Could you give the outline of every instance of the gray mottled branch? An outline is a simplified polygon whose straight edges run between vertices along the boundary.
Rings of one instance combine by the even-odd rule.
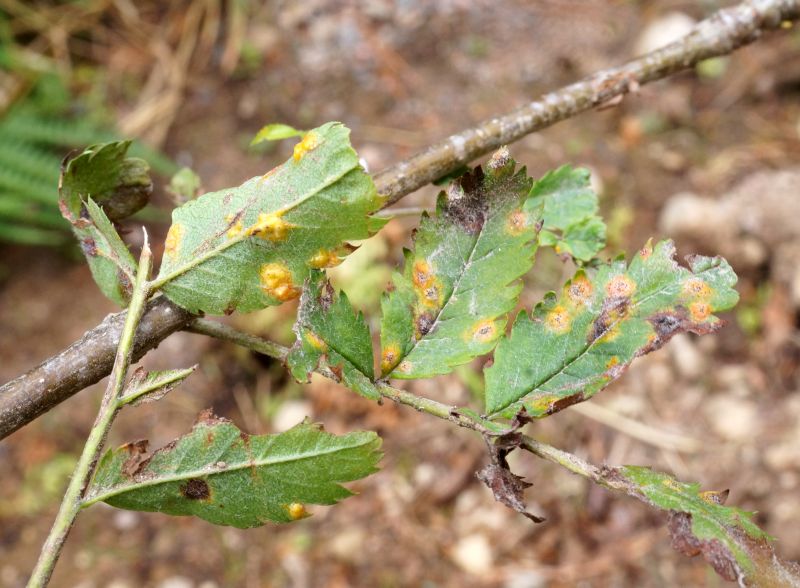
[[[750,0],[720,11],[698,24],[691,33],[674,43],[621,66],[600,72],[576,83],[548,94],[505,115],[491,119],[451,137],[402,162],[375,174],[374,179],[380,193],[387,195],[387,206],[434,180],[499,147],[635,90],[640,86],[688,68],[705,59],[726,54],[759,38],[763,32],[800,17],[800,0]],[[82,389],[98,381],[110,373],[118,340],[125,320],[125,311],[110,316],[64,351],[44,362],[29,372],[0,387],[0,439],[5,437]],[[194,317],[165,299],[159,298],[149,304],[137,336],[134,361],[172,333],[188,326]]]

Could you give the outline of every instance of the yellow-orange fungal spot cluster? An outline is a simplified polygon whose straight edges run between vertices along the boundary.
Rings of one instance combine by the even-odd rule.
[[[175,223],[169,228],[165,241],[165,254],[169,257],[174,259],[177,255],[185,232],[185,229],[183,225],[179,223]]]
[[[667,487],[674,490],[678,491],[682,491],[681,485],[673,479],[668,478],[663,480],[662,484]]]
[[[712,314],[711,307],[707,302],[701,301],[690,303],[689,310],[692,320],[696,322],[701,322],[707,319]]]
[[[284,240],[291,225],[280,217],[280,213],[260,213],[255,223],[247,229],[247,234],[275,242]]]
[[[683,291],[690,296],[702,299],[709,299],[713,292],[713,290],[704,280],[697,278],[692,278],[683,283]]]
[[[609,281],[609,282],[606,286],[606,292],[611,297],[622,297],[627,298],[631,296],[636,289],[636,285],[630,278],[624,275],[617,275]]]
[[[389,372],[393,368],[394,368],[398,361],[400,353],[399,348],[395,345],[389,345],[382,349],[381,358],[381,369],[384,374]]]
[[[418,260],[414,262],[412,273],[412,280],[417,288],[424,288],[430,285],[430,284],[434,279],[430,265],[426,260]]]
[[[572,281],[567,289],[567,295],[574,304],[586,304],[590,301],[593,294],[594,288],[591,282],[586,276],[580,275],[572,280]]]
[[[474,324],[467,332],[467,339],[484,343],[493,341],[498,334],[498,330],[494,321],[490,319],[484,319]]]
[[[413,366],[412,363],[407,360],[403,360],[397,367],[396,370],[402,372],[410,372]]]
[[[286,506],[290,518],[293,520],[298,520],[309,516],[309,514],[305,507],[302,503],[292,503]]]
[[[264,265],[260,268],[259,275],[261,288],[264,293],[277,299],[283,302],[297,298],[300,294],[300,289],[295,286],[292,282],[292,274],[286,265],[279,263],[269,263]]]
[[[327,351],[328,347],[325,341],[312,331],[309,330],[304,332],[304,339],[315,349],[319,351],[323,352]]]
[[[617,356],[612,356],[606,364],[606,369],[610,369],[618,365],[619,365],[620,361],[619,357]]]
[[[545,317],[545,324],[549,330],[558,334],[562,334],[568,332],[571,326],[571,317],[568,310],[565,307],[558,305],[551,310]]]
[[[528,214],[521,210],[515,210],[508,215],[506,223],[506,230],[511,236],[516,236],[522,233],[529,225]]]
[[[298,144],[295,145],[293,153],[293,158],[295,162],[299,161],[310,151],[316,148],[319,144],[319,137],[313,131],[307,133]]]
[[[342,262],[342,259],[335,253],[329,250],[321,249],[309,260],[308,264],[312,267],[317,269],[330,268],[337,266]]]

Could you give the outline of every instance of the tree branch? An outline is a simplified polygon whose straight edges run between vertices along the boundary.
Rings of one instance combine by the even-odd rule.
[[[736,6],[719,11],[696,26],[693,31],[678,41],[626,64],[597,73],[581,81],[546,95],[506,115],[491,119],[455,135],[402,162],[375,174],[374,180],[379,192],[387,196],[387,206],[434,180],[497,148],[632,91],[640,86],[693,66],[704,59],[727,54],[758,39],[763,32],[800,17],[800,0],[748,0]],[[126,312],[111,315],[67,349],[45,361],[31,371],[0,387],[0,440],[82,389],[98,381],[110,373]],[[185,328],[193,317],[163,297],[149,303],[136,339],[134,361],[156,346],[171,333]]]

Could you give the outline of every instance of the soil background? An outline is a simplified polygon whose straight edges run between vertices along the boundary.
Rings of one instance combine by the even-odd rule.
[[[530,509],[548,519],[539,526],[496,503],[474,474],[488,459],[481,438],[403,407],[373,404],[321,378],[304,387],[289,381],[283,367],[269,359],[194,335],[179,332],[142,360],[152,370],[199,364],[198,372],[162,401],[122,412],[110,435],[111,446],[146,437],[157,448],[188,430],[206,406],[253,434],[284,430],[308,415],[336,434],[359,428],[377,430],[385,441],[381,472],[351,486],[359,494],[332,508],[312,507],[313,516],[296,524],[243,530],[213,526],[201,520],[93,507],[80,515],[53,578],[53,587],[198,587],[495,586],[504,588],[710,586],[725,585],[700,558],[689,559],[672,550],[662,515],[528,455],[511,454],[512,469],[535,485],[526,492]],[[793,289],[795,264],[775,262],[778,248],[800,233],[800,217],[784,216],[789,231],[779,244],[755,230],[745,236],[690,203],[720,203],[754,173],[768,174],[750,206],[767,206],[771,173],[800,166],[800,31],[779,31],[731,56],[640,89],[615,106],[586,113],[511,145],[511,153],[535,177],[566,163],[590,167],[610,229],[606,257],[637,250],[649,238],[676,237],[679,253],[725,254],[740,274],[741,311],[727,315],[727,328],[710,337],[683,336],[636,363],[624,377],[592,401],[607,411],[571,409],[528,426],[527,433],[596,463],[650,465],[708,489],[731,489],[728,502],[754,512],[784,558],[800,560],[800,401],[797,366],[800,346]],[[621,63],[726,3],[700,2],[419,0],[343,2],[311,0],[230,7],[235,2],[107,2],[92,26],[64,44],[73,61],[101,69],[108,75],[108,103],[123,125],[198,173],[209,192],[266,172],[291,154],[292,140],[254,151],[246,146],[262,124],[281,121],[304,129],[334,119],[351,127],[354,145],[374,172],[450,134],[602,68]],[[0,443],[0,586],[24,586],[99,403],[102,383],[86,390]],[[86,266],[60,249],[1,246],[0,251],[0,381],[8,381],[67,345],[115,309],[96,289]],[[380,294],[409,241],[415,220],[401,217],[336,271],[336,281],[369,316],[376,333]],[[453,404],[474,403],[483,359],[451,376],[406,385],[419,393]],[[294,306],[225,319],[243,329],[290,343]],[[574,268],[541,253],[522,299],[527,308],[568,278]],[[709,221],[683,235],[665,234],[666,209],[678,193],[689,203],[680,216]],[[437,190],[431,186],[403,199],[403,206],[432,207]],[[171,207],[160,176],[153,201],[164,211]],[[154,243],[162,242],[168,224],[148,224]],[[135,248],[139,233],[130,223],[126,238]],[[201,23],[217,18],[218,28],[208,34]]]

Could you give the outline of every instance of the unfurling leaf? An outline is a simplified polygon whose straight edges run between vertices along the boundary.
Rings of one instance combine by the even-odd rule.
[[[202,184],[201,180],[194,170],[188,167],[183,167],[173,175],[167,189],[176,205],[180,206],[196,198],[200,195],[202,188]]]
[[[536,234],[539,217],[523,208],[531,183],[523,169],[515,174],[515,162],[509,158],[507,150],[503,149],[494,154],[485,174],[480,167],[451,185],[439,198],[435,217],[423,216],[414,240],[414,251],[406,251],[404,273],[394,275],[394,289],[382,300],[381,365],[383,374],[392,378],[409,379],[449,373],[455,367],[492,350],[505,328],[507,315],[514,307],[522,287],[519,278],[531,268],[536,248]]]
[[[529,316],[523,311],[518,315],[511,332],[497,347],[493,365],[486,370],[486,411],[492,417],[512,417],[524,407],[530,417],[542,417],[589,398],[621,375],[633,359],[659,348],[676,334],[687,331],[702,335],[715,331],[724,324],[713,313],[731,308],[739,298],[735,290],[736,276],[726,261],[720,258],[689,257],[690,270],[680,266],[674,259],[675,250],[671,241],[665,241],[652,248],[649,243],[636,255],[628,268],[622,259],[592,270],[581,270],[564,287],[560,296],[550,292]]]
[[[374,432],[355,432],[340,436],[325,433],[320,426],[304,422],[281,434],[251,436],[241,431],[229,421],[205,412],[189,433],[145,458],[146,442],[129,444],[107,452],[99,464],[83,506],[102,501],[119,508],[177,515],[194,515],[215,524],[246,528],[259,526],[269,521],[288,522],[305,516],[304,504],[333,504],[353,494],[340,483],[357,480],[377,471],[376,465],[380,458],[380,439]]]
[[[646,502],[669,513],[669,526],[673,547],[685,555],[692,556],[701,554],[721,577],[748,586],[800,586],[800,569],[796,565],[780,561],[775,555],[769,542],[771,538],[752,521],[753,513],[734,507],[723,506],[727,492],[700,491],[700,485],[682,483],[667,475],[644,467],[627,466],[613,469],[615,480],[625,482],[628,494],[644,496]]]
[[[61,213],[71,224],[75,235],[87,260],[95,282],[106,296],[121,306],[127,305],[136,271],[136,262],[119,236],[111,221],[120,220],[134,213],[146,204],[152,189],[147,163],[137,158],[125,158],[130,141],[123,141],[91,146],[79,155],[66,161],[63,166],[59,188]]]
[[[119,405],[145,403],[161,399],[196,370],[197,364],[189,368],[147,372],[142,368],[138,368],[127,384],[119,401]]]
[[[541,210],[543,225],[539,235],[539,245],[554,247],[557,253],[568,254],[578,261],[589,261],[605,246],[606,230],[605,224],[597,214],[598,208],[598,198],[590,184],[590,172],[586,169],[564,166],[548,173],[533,185],[525,209],[529,211]]]
[[[299,297],[302,285],[311,269],[336,266],[351,249],[346,241],[368,238],[381,224],[369,216],[381,203],[371,179],[359,165],[358,158],[349,141],[349,130],[339,123],[329,123],[307,133],[295,147],[293,157],[264,176],[256,177],[235,188],[205,194],[175,210],[159,275],[155,282],[172,301],[192,312],[219,314],[237,311],[252,311]]]
[[[495,500],[516,511],[535,523],[544,522],[544,518],[534,515],[528,511],[524,501],[524,490],[533,485],[511,471],[507,461],[507,455],[519,445],[518,438],[512,435],[495,439],[489,446],[491,462],[475,474],[492,492]]]
[[[304,135],[306,131],[296,129],[288,125],[280,123],[269,124],[261,128],[251,142],[251,146],[259,144],[266,141],[275,141],[293,137],[299,137]]]
[[[301,299],[295,330],[297,338],[287,357],[287,364],[297,381],[307,381],[313,371],[320,367],[327,367],[337,375],[345,385],[366,397],[376,401],[380,396],[372,381],[374,377],[372,343],[369,329],[361,313],[356,314],[344,293],[336,294],[322,272],[316,271],[307,280]]]

